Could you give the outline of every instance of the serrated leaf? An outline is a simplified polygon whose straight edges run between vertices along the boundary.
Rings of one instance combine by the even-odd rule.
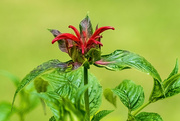
[[[153,77],[154,81],[154,85],[150,98],[149,98],[151,102],[158,100],[163,94],[164,96],[164,89],[162,85],[162,81],[156,69],[143,57],[125,50],[117,50],[112,53],[107,55],[105,55],[101,56],[101,60],[95,62],[95,65],[99,67],[103,67],[110,70],[114,71],[126,69],[133,68],[150,75]]]
[[[0,117],[1,121],[8,121],[11,116],[12,116],[13,112],[11,112],[11,104],[6,102],[1,102],[0,105]]]
[[[114,95],[111,89],[108,88],[104,90],[103,93],[106,100],[116,107],[116,95]]]
[[[59,94],[60,96],[65,97],[69,99],[74,103],[78,88],[84,86],[84,76],[83,69],[81,66],[79,69],[71,71],[72,72],[65,73],[61,73],[57,70],[56,70],[53,72],[46,74],[45,74],[40,77],[49,82],[49,83],[55,91],[55,92]],[[102,98],[102,88],[97,79],[97,78],[90,73],[88,73],[88,78],[89,84],[90,86],[88,90],[89,94],[89,96],[90,114],[93,115],[99,108],[101,104]],[[81,102],[84,104],[84,101]]]
[[[124,80],[121,84],[114,89],[111,90],[119,97],[121,101],[128,109],[132,111],[136,109],[142,105],[144,101],[144,94],[143,89],[140,85],[136,85],[133,81],[129,80]]]
[[[136,121],[163,121],[163,120],[159,114],[155,113],[142,112],[140,113],[136,116]]]
[[[171,78],[172,76],[178,73],[178,67],[179,65],[178,60],[177,58],[175,66],[173,70],[170,74],[167,79]]]
[[[68,63],[67,65],[68,61],[67,63],[63,63],[58,60],[51,60],[49,61],[48,61],[42,64],[37,67],[27,75],[26,76],[20,83],[17,89],[16,88],[16,92],[15,92],[12,104],[14,104],[15,98],[18,92],[22,89],[29,83],[33,80],[38,76],[41,75],[41,74],[46,72],[55,68],[58,68],[60,72],[61,70],[62,72],[66,70],[68,67]]]
[[[170,97],[179,93],[180,93],[180,74],[177,74],[172,76],[171,77],[163,82],[163,85],[165,89],[165,97],[163,98]]]
[[[99,121],[107,115],[111,113],[112,112],[114,111],[112,110],[103,110],[94,115],[91,121]]]
[[[115,71],[120,70],[132,68],[134,68],[142,72],[144,72],[150,75],[154,78],[158,80],[159,81],[161,81],[161,79],[157,71],[156,70],[145,58],[138,55],[125,50],[117,50],[112,53],[107,55],[105,55],[101,56],[101,60],[96,62],[95,63],[96,66],[104,67],[104,68]]]

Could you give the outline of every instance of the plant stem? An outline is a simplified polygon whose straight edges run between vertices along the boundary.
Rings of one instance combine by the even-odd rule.
[[[147,106],[152,102],[149,101],[143,105],[136,111],[132,114],[134,116]]]
[[[90,121],[90,117],[89,104],[89,100],[88,89],[87,89],[84,95],[85,105],[86,110],[88,118],[88,121]],[[84,65],[84,85],[87,85],[88,83],[88,70]]]
[[[25,121],[24,116],[24,114],[20,112],[19,115],[20,121]]]
[[[132,117],[131,113],[131,109],[128,109],[128,117],[127,121],[131,121],[131,115]]]
[[[24,121],[24,116],[21,116],[20,121]]]

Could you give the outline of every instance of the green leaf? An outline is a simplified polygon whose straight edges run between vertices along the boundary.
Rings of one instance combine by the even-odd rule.
[[[153,91],[152,91],[150,96],[149,99],[150,102],[155,102],[161,99],[163,99],[161,98],[165,96],[164,88],[161,82],[160,82],[156,79],[154,79],[154,82]]]
[[[16,88],[16,92],[15,92],[12,104],[14,104],[15,98],[18,92],[22,89],[29,83],[37,77],[42,74],[46,72],[55,68],[56,68],[60,69],[58,70],[62,72],[65,71],[68,67],[68,63],[67,65],[68,61],[67,63],[63,63],[58,60],[51,60],[49,61],[48,61],[42,64],[37,67],[27,75],[26,76],[20,83],[17,89]]]
[[[36,95],[32,94],[37,91],[35,90],[34,86],[34,83],[32,83],[30,84],[24,88],[19,92],[19,96],[20,96],[19,98],[21,99],[20,102],[21,105],[20,106],[21,111],[22,111],[25,113],[23,114],[28,113],[34,109],[39,103],[39,99]]]
[[[61,96],[69,99],[74,103],[75,103],[75,99],[76,97],[77,91],[80,87],[84,86],[84,77],[83,68],[81,67],[78,69],[74,70],[70,72],[65,73],[61,73],[57,70],[54,71],[50,73],[42,75],[41,78],[44,80],[48,81],[51,87],[52,85],[53,90]],[[101,104],[102,98],[102,88],[97,79],[97,78],[90,73],[88,73],[88,78],[89,84],[90,86],[88,90],[89,94],[90,114],[93,115],[99,108]],[[84,101],[81,102],[84,104]]]
[[[6,102],[1,102],[0,105],[0,117],[1,121],[9,121],[9,118],[12,116],[13,112],[11,112],[11,104]]]
[[[48,120],[51,121],[56,121],[55,117],[53,116]]]
[[[134,68],[140,71],[150,75],[153,77],[154,81],[154,86],[151,95],[149,99],[151,102],[156,101],[163,95],[164,95],[164,89],[162,85],[162,81],[157,71],[145,58],[138,55],[125,50],[117,50],[112,53],[107,55],[103,55],[101,58],[101,60],[95,62],[95,65],[99,67],[103,67],[110,70],[114,71],[121,70],[125,69]]]
[[[90,85],[88,85],[90,84],[83,86],[77,90],[75,100],[76,108],[81,109],[82,109],[81,103],[82,97],[85,92],[89,87]]]
[[[104,55],[102,56],[100,61],[95,62],[95,65],[98,66],[103,67],[110,70],[114,71],[121,70],[125,69],[134,68],[142,72],[144,72],[150,75],[154,78],[158,80],[159,81],[161,81],[161,79],[158,73],[154,67],[144,58],[134,53],[128,52],[130,51],[122,50],[117,50],[112,53],[107,55]]]
[[[136,109],[142,105],[144,101],[144,94],[143,89],[140,85],[136,85],[133,81],[129,80],[124,80],[121,84],[114,89],[111,90],[119,97],[121,101],[128,109],[132,111]]]
[[[61,97],[57,94],[54,92],[43,92],[45,93],[40,93],[36,94],[41,98],[44,99],[46,103],[50,108],[54,115],[54,119],[52,116],[50,120],[51,121],[52,121],[56,119],[58,121],[84,121],[85,117],[85,111],[77,109],[73,103],[68,99]]]
[[[180,91],[179,85],[178,83],[178,79],[170,78],[172,77],[178,73],[178,60],[177,58],[175,66],[173,70],[170,74],[167,79],[165,79],[163,83],[160,82],[156,79],[154,79],[154,85],[153,90],[149,99],[151,103],[152,102],[156,102],[157,100],[164,99],[164,98],[172,96],[179,93]]]
[[[108,88],[103,91],[103,92],[105,99],[115,106],[116,108],[116,95],[114,95],[111,89]]]
[[[46,92],[47,90],[48,82],[43,80],[43,79],[39,77],[40,78],[35,79],[34,82],[35,88],[39,94],[41,92]]]
[[[42,93],[37,93],[35,94],[41,98],[41,99],[45,100],[46,104],[50,107],[51,110],[54,115],[54,116],[57,120],[60,119],[61,113],[61,106],[60,101],[61,99],[59,95],[54,92],[40,92]]]
[[[85,60],[82,54],[77,48],[78,47],[73,46],[73,48],[72,46],[69,53],[71,58],[72,58],[73,62],[76,62],[83,63]]]
[[[62,102],[64,115],[62,117],[62,121],[85,121],[86,117],[86,113],[85,110],[81,110],[76,107],[75,108],[75,104],[73,104],[70,100],[66,98],[61,98],[63,99]]]
[[[173,70],[168,77],[168,78],[163,81],[164,93],[165,94],[161,96],[160,99],[161,99],[165,98],[170,97],[179,93],[180,93],[180,74],[178,74],[178,60],[176,60],[176,62],[175,66]]]
[[[163,120],[159,114],[155,113],[142,112],[140,113],[136,116],[136,121],[163,121]]]
[[[22,91],[20,91],[24,93],[21,93],[20,98],[21,98],[21,102],[19,103],[21,103],[20,108],[24,113],[24,114],[29,112],[32,111],[36,106],[37,108],[37,106],[39,103],[39,98],[35,95],[34,95],[31,93],[27,92],[23,90]]]
[[[176,74],[172,76],[168,79],[163,82],[163,85],[165,89],[165,98],[168,97],[170,97],[179,93],[180,93],[180,74]]]
[[[95,64],[93,63],[101,59],[101,53],[100,49],[93,48],[89,50],[87,54],[88,62],[91,64]]]
[[[111,113],[112,112],[114,111],[112,110],[103,110],[99,112],[95,115],[93,117],[91,121],[99,121],[107,115]]]
[[[19,78],[9,72],[2,70],[0,70],[0,74],[6,76],[7,77],[13,82],[16,87],[18,86],[19,82]]]
[[[177,58],[175,66],[173,70],[170,74],[167,79],[171,78],[172,76],[178,73],[178,67],[179,65],[178,60]]]

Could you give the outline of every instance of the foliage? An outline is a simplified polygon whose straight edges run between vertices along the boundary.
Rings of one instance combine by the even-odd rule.
[[[33,86],[31,85],[30,85],[26,88],[25,88],[20,92],[19,97],[20,100],[19,105],[14,105],[13,109],[12,110],[12,105],[11,103],[6,101],[2,102],[0,102],[0,117],[1,121],[9,121],[11,117],[12,116],[16,114],[20,117],[19,118],[21,121],[24,120],[25,116],[31,111],[38,105],[39,101],[38,97],[32,94],[29,93],[33,93],[35,90]],[[0,70],[0,74],[5,76],[7,77],[13,82],[14,86],[19,87],[17,86],[21,83],[20,82],[19,78],[18,78],[12,74],[6,71]]]
[[[150,104],[155,102],[161,99],[165,99],[172,96],[180,93],[179,90],[180,87],[179,82],[180,78],[178,72],[178,61],[176,61],[175,67],[167,79],[160,83],[163,89],[163,92],[157,92],[160,93],[158,97],[158,95],[153,96],[154,92],[151,93],[153,94],[151,94],[148,102],[143,105],[144,101],[144,94],[143,89],[140,85],[136,85],[133,81],[129,80],[125,80],[121,82],[118,86],[113,89],[111,89],[112,92],[118,96],[123,104],[128,108],[128,121],[149,121],[154,120],[161,121],[163,120],[160,115],[156,113],[152,113],[144,112],[139,113],[141,110]],[[111,96],[107,95],[105,95],[106,99],[112,103],[115,98]],[[156,86],[160,86],[155,84],[154,82],[154,86],[156,89]],[[104,93],[108,92],[105,89]],[[154,87],[153,89],[153,91],[154,91]],[[112,95],[114,94],[109,94]],[[133,113],[131,112],[134,111]],[[158,87],[157,89],[159,89]]]
[[[66,62],[62,62],[56,59],[45,62],[38,66],[23,78],[21,82],[14,81],[17,87],[13,100],[13,105],[18,92],[22,97],[23,103],[34,102],[28,98],[24,93],[23,90],[28,84],[33,84],[36,91],[35,94],[37,96],[49,107],[53,114],[53,116],[49,117],[49,121],[100,121],[104,117],[114,111],[112,110],[103,110],[98,112],[102,101],[102,94],[116,108],[117,96],[123,104],[128,108],[128,114],[127,121],[149,121],[153,120],[162,121],[161,117],[158,113],[141,112],[145,107],[153,103],[180,93],[180,75],[178,72],[178,59],[176,62],[174,69],[167,78],[163,81],[157,71],[144,57],[126,50],[117,50],[110,54],[105,55],[101,55],[101,48],[102,44],[101,41],[102,35],[99,35],[106,30],[110,29],[114,30],[114,28],[110,26],[100,27],[97,26],[95,31],[93,34],[92,23],[87,15],[80,23],[80,32],[73,26],[69,26],[75,33],[75,35],[68,33],[61,33],[59,30],[49,29],[54,36],[52,43],[58,42],[59,47],[62,52],[66,52],[71,58],[71,60]],[[145,97],[143,87],[135,84],[132,80],[124,80],[119,85],[112,89],[106,89],[102,92],[102,87],[97,78],[88,71],[90,69],[90,65],[94,65],[98,67],[107,69],[111,71],[119,71],[127,69],[136,69],[151,76],[154,84],[151,94],[148,101],[144,103]],[[34,104],[34,103],[28,107],[20,109],[14,106],[15,111],[20,110],[24,113],[28,112]],[[8,111],[4,111],[5,118],[13,112]],[[8,108],[9,104],[2,104],[1,108],[4,110],[4,106]]]
[[[133,111],[139,107],[144,103],[144,95],[143,88],[141,86],[137,85],[135,85],[133,81],[129,80],[124,80],[121,84],[111,91],[119,97],[121,101],[129,110]]]

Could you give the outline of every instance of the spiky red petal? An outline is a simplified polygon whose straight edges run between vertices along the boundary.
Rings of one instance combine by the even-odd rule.
[[[73,30],[78,38],[79,40],[80,38],[80,33],[79,32],[74,26],[70,25],[69,24],[69,28],[73,29]]]
[[[80,41],[77,37],[72,34],[66,33],[62,33],[64,34],[61,34],[56,37],[52,40],[52,44],[53,44],[57,41],[63,39],[69,39],[74,41],[78,43]]]
[[[97,36],[101,33],[105,31],[106,30],[110,29],[114,30],[116,28],[109,26],[103,26],[105,27],[101,27],[97,29],[91,37],[91,38],[95,38]]]

